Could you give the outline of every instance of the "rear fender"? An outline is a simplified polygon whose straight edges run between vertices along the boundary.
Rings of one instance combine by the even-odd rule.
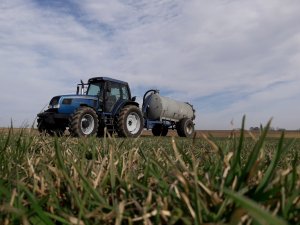
[[[121,100],[117,102],[114,107],[112,111],[112,116],[115,116],[119,114],[119,113],[122,109],[123,108],[128,105],[134,105],[138,107],[139,107],[139,104],[136,102],[128,100]]]

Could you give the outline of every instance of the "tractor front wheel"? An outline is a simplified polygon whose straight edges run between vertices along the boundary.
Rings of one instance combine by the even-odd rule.
[[[121,137],[131,137],[135,138],[141,135],[143,128],[144,124],[144,120],[142,114],[140,110],[137,106],[133,105],[126,105],[120,112],[118,119],[118,135]]]
[[[63,136],[66,128],[64,127],[59,127],[51,126],[45,123],[43,119],[39,118],[37,121],[37,123],[38,131],[42,134],[47,134],[51,136],[56,136],[60,137]]]
[[[96,134],[98,130],[98,117],[94,109],[87,107],[81,107],[71,116],[70,123],[70,131],[71,135],[77,137],[88,136],[92,136]]]

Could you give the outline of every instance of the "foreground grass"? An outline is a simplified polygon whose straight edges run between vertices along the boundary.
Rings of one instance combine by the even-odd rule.
[[[300,172],[298,155],[300,141],[288,139],[267,139],[268,124],[259,137],[243,138],[243,131],[239,137],[232,136],[225,139],[215,139],[211,137],[201,139],[161,138],[146,137],[137,139],[99,138],[75,139],[68,137],[54,138],[14,132],[0,134],[0,224],[199,224],[300,224]]]

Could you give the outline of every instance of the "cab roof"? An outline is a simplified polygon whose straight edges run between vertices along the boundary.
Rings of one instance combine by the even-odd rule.
[[[119,80],[107,77],[92,77],[94,78],[90,78],[88,81],[88,83],[91,83],[99,81],[109,81],[123,84],[128,85],[128,83],[124,81]]]

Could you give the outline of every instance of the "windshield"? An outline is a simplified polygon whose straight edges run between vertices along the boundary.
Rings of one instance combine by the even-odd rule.
[[[91,83],[91,85],[90,83],[87,91],[87,95],[93,95],[102,96],[103,92],[103,83]]]

